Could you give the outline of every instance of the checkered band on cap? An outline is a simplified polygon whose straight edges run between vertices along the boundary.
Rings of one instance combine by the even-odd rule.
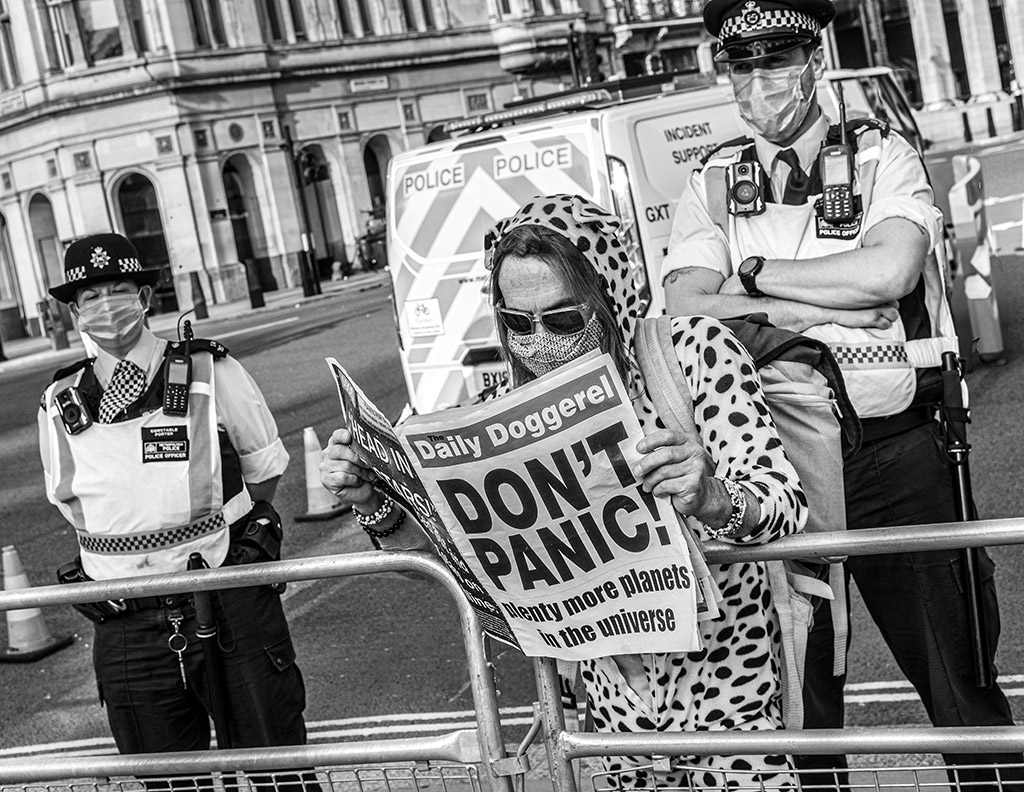
[[[837,345],[829,345],[840,366],[850,369],[909,368],[910,364],[904,345],[899,343],[863,346]]]
[[[738,13],[722,22],[718,38],[724,43],[736,37],[748,38],[754,35],[769,32],[800,34],[819,36],[821,32],[821,26],[814,17],[808,14],[789,9],[761,10],[756,3],[748,2]]]
[[[105,270],[104,274],[124,274],[142,272],[142,265],[137,257],[117,258],[117,270],[113,270],[111,255],[102,247],[98,246],[92,249],[89,261],[91,268],[85,265],[69,266],[65,272],[65,282],[69,284],[85,279],[91,275],[96,275]]]
[[[224,529],[227,525],[221,512],[188,525],[145,534],[95,535],[82,531],[78,531],[78,540],[83,550],[97,554],[112,555],[135,554],[151,550],[172,547]]]

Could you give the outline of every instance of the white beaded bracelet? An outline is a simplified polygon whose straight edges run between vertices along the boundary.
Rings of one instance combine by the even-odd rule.
[[[738,483],[726,478],[716,477],[722,483],[729,494],[732,507],[731,515],[727,523],[720,528],[716,529],[706,526],[708,533],[714,538],[719,539],[733,536],[742,529],[747,506],[744,490]]]
[[[384,521],[391,513],[394,506],[394,502],[391,497],[385,494],[383,505],[370,515],[364,515],[355,510],[357,523],[363,528],[372,528]]]

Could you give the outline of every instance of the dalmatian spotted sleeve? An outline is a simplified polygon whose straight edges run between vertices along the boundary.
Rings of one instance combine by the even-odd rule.
[[[787,456],[772,419],[751,357],[729,329],[715,319],[701,316],[675,317],[672,326],[675,349],[693,398],[695,424],[701,433],[705,449],[714,463],[715,475],[744,484],[759,499],[762,523],[750,534],[732,541],[739,543],[764,543],[801,530],[807,519],[807,503],[796,472]]]

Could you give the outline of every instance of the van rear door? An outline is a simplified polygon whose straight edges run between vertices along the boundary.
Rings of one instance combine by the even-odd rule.
[[[601,119],[612,177],[611,182],[616,212],[623,218],[625,232],[634,236],[631,253],[642,260],[651,294],[650,315],[660,315],[664,308],[661,272],[677,203],[703,156],[720,144],[749,133],[740,118],[731,89],[727,85],[666,94],[648,101],[632,103],[609,109]]]
[[[488,300],[484,292],[488,281],[482,258],[483,234],[496,220],[510,215],[536,194],[576,193],[607,204],[609,187],[603,171],[604,153],[592,114],[583,114],[522,128],[511,127],[459,138],[396,156],[389,167],[388,247],[403,364],[411,405],[421,414],[465,402],[505,374],[499,359]]]

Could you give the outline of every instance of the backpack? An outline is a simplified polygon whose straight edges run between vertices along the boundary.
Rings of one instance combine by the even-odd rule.
[[[722,321],[748,350],[758,371],[769,410],[789,458],[799,476],[808,502],[809,514],[805,532],[837,531],[846,529],[842,460],[860,448],[861,426],[847,395],[840,368],[825,343],[771,325],[764,313]],[[841,558],[815,558],[800,560],[769,561],[765,565],[781,628],[783,719],[788,728],[803,727],[802,685],[807,636],[813,619],[813,596],[831,600],[835,636],[833,674],[844,674],[848,620]],[[658,414],[667,427],[695,432],[692,399],[672,341],[672,316],[643,319],[637,327],[636,352],[648,392]]]

